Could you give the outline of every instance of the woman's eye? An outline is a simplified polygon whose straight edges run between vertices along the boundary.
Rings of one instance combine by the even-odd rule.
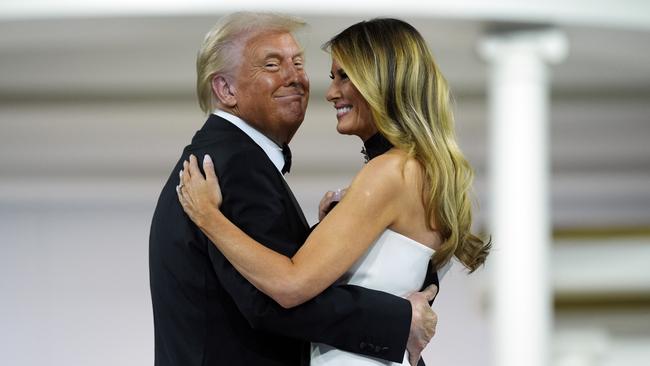
[[[334,78],[334,76],[331,72],[329,75],[329,78],[333,80]]]

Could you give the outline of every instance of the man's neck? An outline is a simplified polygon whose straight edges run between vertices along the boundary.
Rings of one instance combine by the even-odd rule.
[[[239,117],[223,110],[214,110],[212,113],[228,121],[239,128],[246,134],[258,145],[264,150],[278,170],[281,171],[284,165],[284,159],[282,153],[281,145],[279,145],[268,137],[256,129],[251,125]]]
[[[258,127],[264,123],[256,123],[252,122],[241,116],[241,115],[236,108],[218,108],[212,113],[216,113],[216,111],[220,111],[225,112],[238,118],[243,121],[252,128],[256,130],[265,136],[276,144],[281,147],[286,142],[288,145],[289,139],[285,137],[277,136],[269,131],[266,131]]]

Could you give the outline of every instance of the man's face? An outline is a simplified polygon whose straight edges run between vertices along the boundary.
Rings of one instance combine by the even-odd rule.
[[[269,32],[253,36],[247,41],[242,52],[243,58],[242,64],[237,72],[234,84],[234,92],[236,99],[235,114],[250,124],[258,130],[279,144],[288,143],[304,119],[309,97],[309,81],[304,69],[304,58],[302,50],[290,33],[274,32]]]

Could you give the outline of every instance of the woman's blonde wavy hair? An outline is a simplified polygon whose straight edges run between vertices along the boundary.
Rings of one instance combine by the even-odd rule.
[[[453,116],[448,85],[438,68],[425,41],[416,29],[407,23],[396,19],[374,19],[352,25],[334,37],[323,46],[340,65],[369,105],[378,131],[394,145],[419,161],[423,168],[426,178],[423,187],[423,196],[428,224],[431,229],[436,228],[442,236],[443,243],[432,259],[437,269],[454,256],[472,272],[485,262],[491,245],[470,232],[472,220],[472,207],[470,199],[473,171],[461,151],[456,141]]]

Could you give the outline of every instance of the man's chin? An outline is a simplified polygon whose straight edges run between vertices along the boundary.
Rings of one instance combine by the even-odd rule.
[[[285,125],[285,132],[287,132],[286,138],[286,142],[289,143],[301,125],[304,119],[304,115],[303,114],[302,118],[286,121]]]
[[[287,120],[287,124],[286,125],[296,130],[298,129],[304,120],[304,114],[298,116],[296,116],[293,118]]]
[[[302,106],[298,106],[294,108],[287,108],[285,109],[283,114],[284,118],[283,118],[287,123],[288,124],[292,124],[296,123],[300,125],[304,119],[306,112],[305,110]]]

